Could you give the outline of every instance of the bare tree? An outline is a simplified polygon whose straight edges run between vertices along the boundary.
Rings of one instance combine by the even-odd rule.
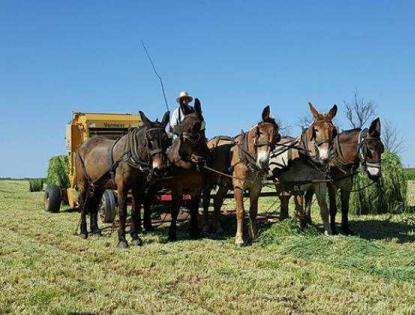
[[[357,91],[354,94],[354,99],[350,102],[344,102],[346,107],[345,112],[346,117],[349,123],[352,128],[362,128],[370,119],[374,117],[375,113],[375,108],[376,108],[375,104],[371,101],[366,101],[364,98],[360,97]]]
[[[383,124],[382,129],[382,141],[384,145],[386,151],[399,154],[400,153],[405,149],[404,145],[405,143],[405,139],[401,136],[396,128],[392,125],[390,121],[387,121]]]
[[[309,115],[305,115],[299,119],[297,123],[297,126],[301,128],[306,128],[310,126],[313,122],[313,118]]]
[[[286,125],[280,118],[276,118],[275,120],[279,127],[279,131],[282,136],[285,136],[289,134],[291,130],[291,126],[290,125]]]

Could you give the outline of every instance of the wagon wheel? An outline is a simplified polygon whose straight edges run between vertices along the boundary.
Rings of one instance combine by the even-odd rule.
[[[53,213],[59,212],[62,199],[61,193],[61,189],[57,186],[53,185],[48,185],[45,190],[44,200],[45,210],[48,212],[55,212]]]
[[[111,190],[105,190],[102,197],[101,202],[99,209],[99,214],[101,219],[103,223],[113,223],[116,213],[116,208],[115,195],[113,191]]]

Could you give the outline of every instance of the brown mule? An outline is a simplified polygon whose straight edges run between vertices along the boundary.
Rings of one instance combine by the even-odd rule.
[[[152,197],[157,190],[168,188],[171,192],[172,196],[171,215],[172,219],[169,231],[169,240],[174,242],[177,238],[176,233],[177,216],[179,212],[180,204],[183,194],[190,194],[191,198],[190,211],[191,215],[190,232],[191,237],[195,238],[199,236],[198,223],[198,213],[201,191],[205,183],[205,173],[201,169],[203,164],[207,158],[209,153],[203,131],[200,130],[203,119],[200,101],[196,98],[193,112],[184,111],[184,118],[181,124],[177,126],[175,132],[179,135],[174,140],[172,145],[168,151],[168,159],[172,165],[166,177],[158,179],[149,189],[144,206],[144,226],[146,230],[153,230],[151,224],[150,209]]]
[[[203,229],[204,233],[208,233],[210,229],[208,221],[208,210],[210,202],[211,190],[216,186],[218,186],[214,201],[214,209],[213,224],[214,234],[219,235],[223,230],[220,223],[220,210],[227,192],[233,188],[237,209],[237,230],[235,242],[237,246],[243,246],[243,221],[244,217],[243,198],[243,194],[245,190],[249,190],[251,203],[250,208],[250,226],[249,233],[252,240],[256,235],[257,231],[256,222],[256,217],[258,204],[258,200],[262,187],[262,179],[267,174],[269,156],[275,144],[280,139],[279,128],[274,119],[270,118],[270,106],[264,108],[262,115],[262,121],[246,133],[242,133],[234,138],[223,136],[219,136],[212,139],[207,143],[210,150],[211,159],[208,167],[230,176],[224,176],[214,171],[208,171],[206,184],[203,193],[204,224]]]
[[[130,232],[134,245],[141,245],[141,240],[138,235],[141,228],[140,205],[143,200],[145,188],[150,180],[163,172],[167,166],[166,148],[168,144],[168,137],[165,128],[169,120],[169,112],[165,113],[162,122],[152,122],[140,111],[143,126],[130,130],[128,134],[117,140],[112,140],[97,136],[89,139],[80,146],[76,158],[76,186],[80,194],[81,218],[80,235],[84,238],[88,237],[86,218],[86,213],[89,212],[91,217],[91,233],[100,234],[97,221],[97,211],[103,192],[107,189],[117,189],[120,224],[118,234],[118,246],[124,248],[129,245],[125,237],[125,229],[127,213],[126,204],[128,191],[132,190],[133,199],[132,222]]]
[[[335,219],[337,211],[336,200],[336,192],[340,189],[342,217],[341,226],[343,232],[348,235],[352,233],[349,226],[348,218],[350,194],[353,188],[353,180],[356,171],[361,164],[371,180],[376,181],[381,177],[381,156],[384,150],[384,146],[381,140],[381,123],[379,117],[373,121],[368,129],[355,129],[344,131],[337,136],[334,142],[333,149],[333,157],[330,162],[331,168],[331,177],[335,182],[328,185],[330,208],[330,223],[333,233],[336,233],[336,228]],[[314,191],[310,189],[305,196],[307,220],[311,222],[311,202]]]
[[[243,197],[245,190],[249,190],[250,201],[249,218],[250,226],[248,231],[251,239],[255,239],[257,232],[257,228],[256,219],[258,207],[258,200],[262,187],[262,180],[267,175],[269,156],[275,145],[280,139],[279,128],[275,120],[270,117],[270,107],[266,106],[262,113],[262,121],[245,133],[242,133],[235,138],[235,144],[231,150],[231,167],[233,168],[232,175],[233,176],[232,183],[236,205],[237,229],[235,237],[235,244],[242,247],[245,243],[243,237],[243,226],[245,214],[243,201]]]
[[[301,228],[306,225],[306,218],[304,208],[304,193],[308,190],[310,186],[313,186],[321,209],[321,216],[323,221],[324,229],[326,234],[332,234],[329,222],[329,214],[327,205],[325,198],[327,191],[327,184],[324,182],[327,176],[326,167],[330,159],[333,144],[333,140],[337,133],[337,130],[332,121],[337,112],[337,107],[335,104],[327,114],[320,114],[310,102],[309,104],[310,110],[314,118],[313,122],[308,128],[304,130],[301,136],[297,138],[286,137],[282,139],[276,149],[272,152],[270,162],[270,177],[276,178],[276,190],[280,194],[281,206],[280,219],[282,220],[288,217],[288,202],[291,195],[294,195],[294,198],[298,223]],[[311,182],[316,180],[323,181],[316,183]]]

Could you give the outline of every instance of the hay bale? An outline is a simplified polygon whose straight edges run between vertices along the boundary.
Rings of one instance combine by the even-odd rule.
[[[70,184],[68,174],[68,157],[65,155],[59,155],[49,159],[48,169],[47,184],[50,185],[55,185],[61,188],[68,188]]]
[[[350,212],[357,214],[370,214],[393,213],[401,212],[406,209],[407,181],[399,156],[396,153],[386,152],[382,156],[382,177],[379,182],[359,192],[355,192],[351,194],[350,207]],[[367,185],[372,182],[367,176],[365,172],[361,171],[356,177],[354,187],[355,190]]]
[[[29,192],[36,192],[41,191],[43,190],[43,186],[46,182],[46,179],[44,178],[33,178],[29,179]]]

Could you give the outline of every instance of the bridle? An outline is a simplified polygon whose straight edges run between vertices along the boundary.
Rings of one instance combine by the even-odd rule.
[[[163,143],[163,138],[164,128],[165,127],[161,126],[159,127],[155,127],[147,129],[145,133],[146,146],[149,159],[150,159],[155,155],[161,153],[165,153],[166,145],[166,143]],[[157,147],[156,148],[152,148],[150,147],[150,143],[154,141],[158,142],[157,143]]]
[[[200,131],[196,133],[186,132],[181,132],[179,135],[181,139],[185,140],[191,144],[192,145],[198,144],[201,139],[202,135]]]
[[[380,154],[384,152],[384,147],[381,141],[380,137],[376,137],[370,136],[370,135],[367,128],[361,131],[360,131],[358,139],[358,154],[360,163],[361,163],[367,171],[368,167],[380,169],[381,167],[381,161],[379,160],[375,160],[368,157],[368,151],[370,150],[368,146],[368,141],[375,141],[381,144],[381,150]]]
[[[270,140],[259,140],[259,139],[261,135],[260,126],[266,124],[273,124],[270,122],[260,122],[253,128],[256,128],[255,136],[254,141],[255,154],[257,154],[257,150],[258,148],[266,146],[272,151],[275,149],[276,143],[278,140],[278,138],[275,142],[273,138],[270,142]]]
[[[152,170],[152,165],[151,161],[153,156],[157,154],[165,154],[165,145],[163,142],[163,137],[164,129],[161,125],[160,127],[155,127],[149,128],[145,130],[144,139],[144,145],[147,152],[147,157],[143,160],[141,151],[143,146],[142,141],[140,144],[138,133],[143,129],[139,128],[134,128],[130,130],[127,136],[126,148],[124,154],[127,155],[127,162],[129,165],[142,171],[148,171]],[[156,139],[158,144],[156,148],[151,148],[150,143],[155,140]]]
[[[247,164],[248,168],[252,171],[265,171],[259,168],[256,164],[257,156],[257,152],[258,148],[266,146],[270,149],[271,153],[274,149],[278,140],[279,139],[265,140],[259,140],[260,136],[261,136],[261,132],[259,127],[264,124],[268,124],[277,125],[270,122],[261,122],[252,128],[247,132],[241,131],[241,144],[238,144],[234,139],[233,143],[239,147],[240,151],[239,155],[240,161]],[[248,135],[250,131],[255,128],[254,149],[254,156],[249,152],[248,143]]]
[[[331,159],[333,152],[333,140],[338,132],[336,127],[331,120],[327,119],[323,119],[325,120],[318,120],[313,122],[307,129],[303,129],[302,136],[301,134],[301,139],[305,148],[307,152],[311,152],[308,147],[308,140],[312,141],[315,148],[316,155],[315,157],[311,156],[310,157],[314,160],[318,162],[320,160],[319,155],[319,147],[324,144],[328,144],[329,148],[329,159]],[[332,128],[332,132],[329,133],[329,137],[319,140],[315,139],[316,137],[314,129],[314,127],[316,123],[329,123],[331,128]],[[311,139],[307,139],[307,135],[306,130],[313,127],[313,131]]]

